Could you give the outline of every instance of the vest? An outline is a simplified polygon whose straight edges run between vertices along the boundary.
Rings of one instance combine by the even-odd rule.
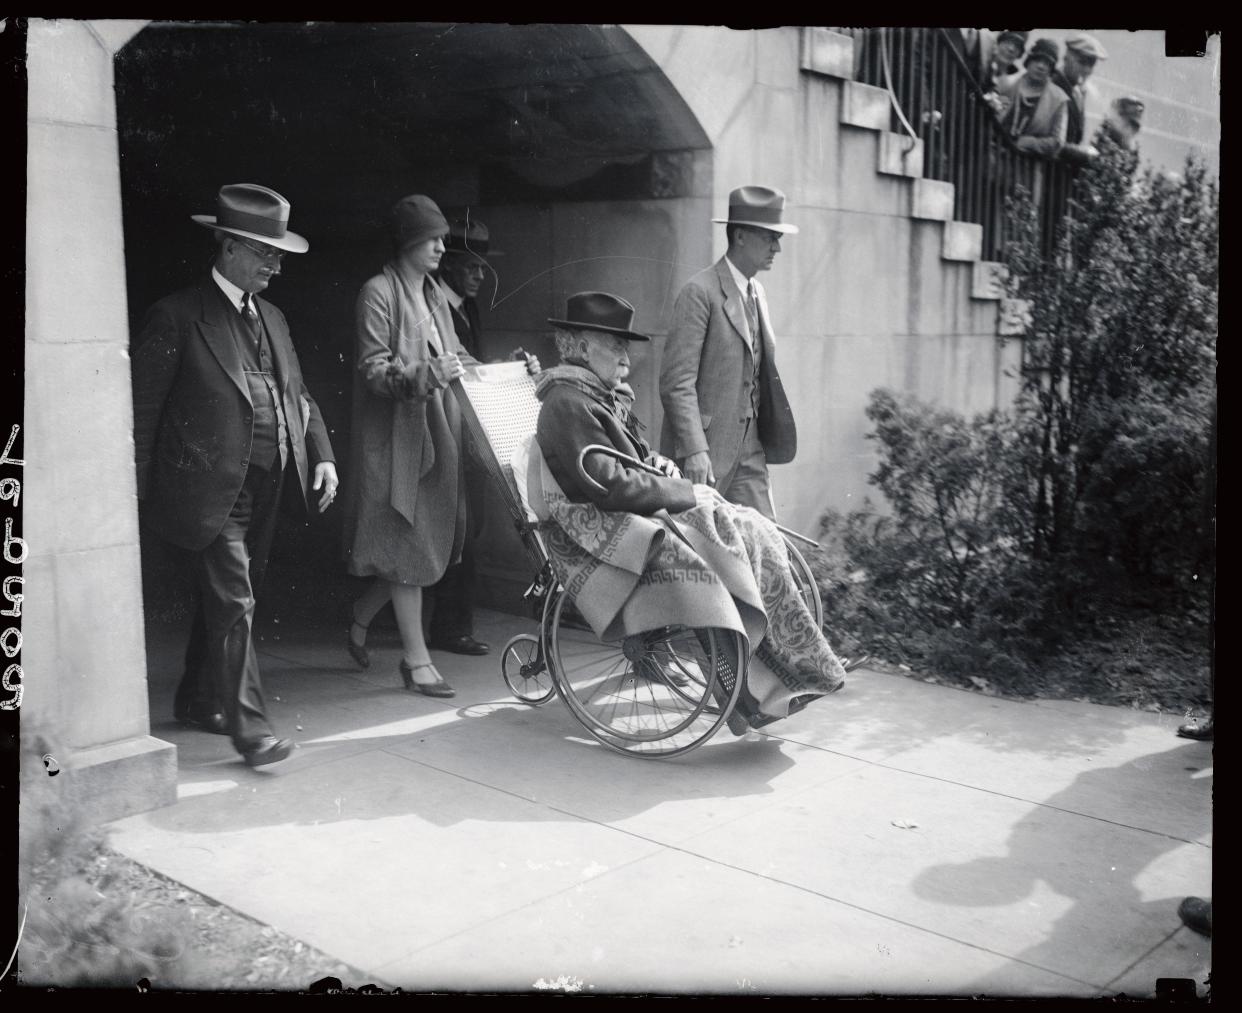
[[[233,337],[239,351],[253,409],[252,434],[250,466],[270,471],[278,458],[282,470],[288,459],[288,431],[278,382],[275,374],[269,337],[260,314],[257,323],[259,333],[257,341],[241,314],[221,291],[221,295],[230,311],[227,317]]]

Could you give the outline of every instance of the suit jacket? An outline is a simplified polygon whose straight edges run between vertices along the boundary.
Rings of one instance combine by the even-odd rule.
[[[1050,80],[1065,92],[1069,100],[1066,109],[1066,142],[1070,144],[1080,144],[1083,140],[1085,132],[1085,89],[1072,85],[1059,68],[1052,73]]]
[[[168,541],[194,551],[204,549],[220,533],[242,487],[250,459],[253,409],[240,355],[226,315],[231,310],[210,276],[200,283],[165,298],[148,310],[132,356],[135,456],[138,496],[149,524]],[[314,465],[335,459],[320,412],[305,385],[284,315],[275,307],[257,296],[253,301],[267,330],[276,375],[305,508]]]
[[[1018,149],[1055,158],[1066,140],[1067,118],[1069,99],[1065,92],[1050,80],[1045,86],[1030,120],[1016,142]],[[1001,118],[1001,122],[1006,131],[1010,131],[1011,118],[1016,114],[1017,91],[1024,72],[999,80],[996,87],[997,93],[1007,100],[1009,104]]]
[[[480,358],[482,331],[480,316],[476,300],[464,296],[460,308],[447,301],[454,329],[460,344],[474,358]],[[449,287],[447,281],[439,280],[440,287],[446,291]]]
[[[755,374],[742,299],[724,258],[690,278],[678,295],[661,367],[660,390],[665,413],[661,441],[663,454],[680,461],[695,453],[708,450],[715,475],[722,479],[739,459],[744,431],[744,419],[749,413]],[[788,463],[796,452],[796,426],[777,371],[773,333],[763,286],[756,282],[761,338],[759,435],[770,463]]]

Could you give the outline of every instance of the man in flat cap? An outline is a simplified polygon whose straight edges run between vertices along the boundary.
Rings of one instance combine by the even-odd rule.
[[[1092,36],[1083,32],[1071,34],[1066,40],[1061,67],[1053,73],[1051,80],[1067,94],[1070,100],[1067,108],[1066,141],[1059,156],[1068,161],[1083,163],[1095,155],[1097,151],[1088,143],[1084,143],[1088,81],[1098,61],[1107,59],[1108,54],[1102,45]]]
[[[199,597],[173,713],[184,724],[229,736],[249,767],[285,760],[295,744],[276,736],[268,719],[252,634],[256,590],[261,583],[285,479],[297,483],[291,494],[304,510],[317,498],[322,513],[335,498],[338,482],[332,449],[318,407],[306,387],[284,315],[259,295],[279,272],[285,254],[306,252],[308,241],[287,228],[291,205],[280,194],[256,184],[224,185],[218,193],[216,215],[193,215],[194,222],[212,230],[217,247],[211,272],[194,285],[161,300],[148,311],[133,351],[134,432],[137,487],[144,522],[165,540],[191,553]]]
[[[721,260],[692,277],[679,292],[661,368],[660,389],[665,413],[661,448],[693,483],[713,484],[727,500],[752,507],[774,520],[767,464],[789,462],[796,452],[796,425],[775,365],[775,342],[764,290],[754,275],[771,267],[783,235],[797,233],[797,227],[783,221],[785,194],[765,186],[743,186],[730,193],[728,218],[712,220],[726,225],[727,250]]]

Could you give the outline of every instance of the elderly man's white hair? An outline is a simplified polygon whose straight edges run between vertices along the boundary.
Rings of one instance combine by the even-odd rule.
[[[572,330],[559,327],[554,330],[554,342],[559,355],[562,360],[576,360],[583,361],[586,357],[586,351],[592,341],[610,341],[614,336],[608,333],[584,328],[576,328]]]

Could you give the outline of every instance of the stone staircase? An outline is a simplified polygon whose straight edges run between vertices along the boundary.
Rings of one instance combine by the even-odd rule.
[[[890,130],[892,107],[888,90],[855,80],[855,38],[820,26],[802,28],[801,71],[841,80],[840,122],[854,129],[873,131],[879,136],[877,170],[881,174],[905,178],[909,183],[911,218],[942,223],[941,259],[971,265],[971,299],[993,301],[998,304],[998,333],[1005,334],[1010,327],[1020,326],[1005,299],[1006,265],[982,259],[983,226],[954,219],[955,185],[923,176],[923,140]]]

